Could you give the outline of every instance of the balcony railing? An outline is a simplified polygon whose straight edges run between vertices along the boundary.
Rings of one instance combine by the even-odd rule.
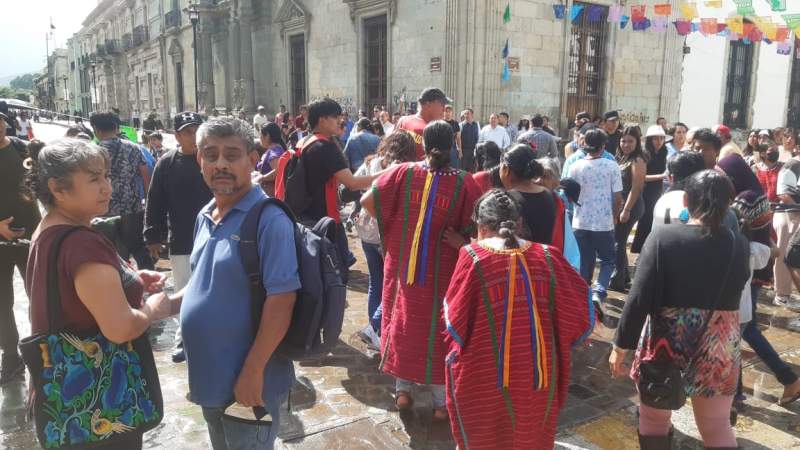
[[[119,53],[121,51],[120,46],[117,40],[115,39],[107,39],[105,42],[105,50],[107,54],[111,55]]]
[[[134,47],[133,46],[132,35],[129,33],[122,36],[122,49],[126,51]]]
[[[169,29],[173,27],[179,27],[181,24],[181,10],[173,10],[166,13],[165,18],[165,29]]]
[[[133,29],[132,38],[133,46],[136,47],[142,44],[148,40],[147,31],[147,27],[139,25]]]
[[[96,48],[97,54],[100,57],[104,57],[106,54],[106,50],[104,45],[102,45],[98,44]]]

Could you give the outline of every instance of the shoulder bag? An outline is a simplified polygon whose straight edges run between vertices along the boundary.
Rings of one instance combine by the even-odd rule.
[[[31,376],[33,395],[32,412],[35,419],[36,436],[43,448],[76,449],[90,448],[99,444],[109,444],[121,438],[143,433],[157,426],[163,417],[163,400],[151,346],[146,332],[134,340],[121,344],[114,344],[101,333],[91,334],[71,332],[63,327],[57,265],[60,248],[66,237],[82,227],[74,227],[65,231],[54,240],[48,259],[47,288],[47,332],[24,338],[19,345],[23,358]]]

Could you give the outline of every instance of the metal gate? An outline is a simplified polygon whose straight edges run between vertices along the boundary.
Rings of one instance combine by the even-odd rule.
[[[570,40],[566,116],[569,121],[579,112],[587,110],[590,114],[597,115],[601,113],[604,79],[603,79],[605,51],[608,27],[607,23],[608,7],[579,2],[573,4],[585,6],[581,16],[573,22]],[[590,14],[590,9],[601,13]],[[590,17],[597,20],[589,21]]]
[[[747,124],[748,111],[749,107],[750,88],[753,63],[753,44],[746,44],[740,41],[731,41],[728,63],[728,74],[726,82],[726,90],[723,114],[723,124],[733,128],[745,128]]]
[[[291,68],[290,69],[291,100],[292,114],[299,114],[301,105],[305,104],[306,100],[306,77],[305,54],[305,38],[304,34],[292,35],[289,40]]]
[[[386,14],[364,20],[364,63],[366,108],[369,112],[376,106],[387,107],[387,19]]]

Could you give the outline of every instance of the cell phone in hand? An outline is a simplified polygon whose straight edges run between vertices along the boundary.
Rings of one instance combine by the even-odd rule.
[[[9,228],[12,232],[17,233],[25,233],[26,229],[27,228],[21,227],[11,227]]]

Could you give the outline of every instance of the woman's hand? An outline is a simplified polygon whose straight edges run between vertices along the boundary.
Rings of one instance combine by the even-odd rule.
[[[162,292],[151,296],[147,299],[146,304],[150,311],[149,317],[151,322],[168,318],[174,314],[172,306],[172,302],[166,294]]]
[[[148,270],[140,270],[138,274],[142,280],[144,285],[144,290],[149,293],[157,293],[163,290],[166,278],[167,278],[165,274],[159,272]]]
[[[465,245],[467,241],[461,234],[455,231],[452,227],[448,227],[444,232],[443,240],[454,249],[459,249]]]
[[[0,236],[9,241],[11,241],[24,235],[24,231],[18,231],[16,232],[11,229],[11,224],[15,217],[8,217],[0,222]]]
[[[619,348],[615,346],[612,351],[609,357],[609,364],[611,372],[612,377],[617,378],[623,377],[627,375],[628,370],[624,362],[627,351],[623,349]]]
[[[623,209],[620,214],[619,217],[619,223],[627,223],[630,218],[630,211]]]

